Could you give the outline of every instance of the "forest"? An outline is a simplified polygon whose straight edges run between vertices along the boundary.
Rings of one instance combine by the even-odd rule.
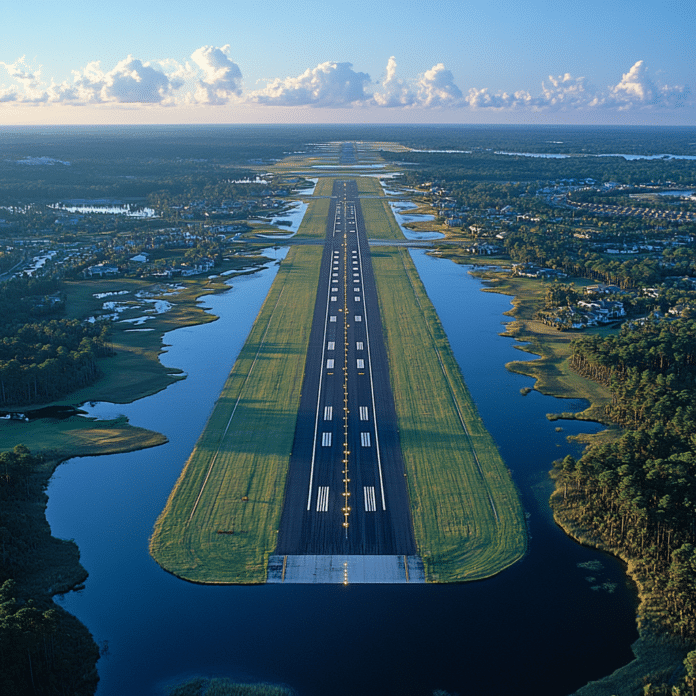
[[[589,447],[578,461],[569,456],[557,464],[554,474],[560,493],[553,498],[553,504],[562,508],[590,539],[596,538],[631,564],[647,598],[641,613],[643,622],[658,624],[662,629],[691,641],[696,639],[696,345],[696,322],[692,320],[655,320],[637,324],[625,324],[615,336],[584,336],[575,340],[571,364],[578,373],[609,386],[613,401],[606,409],[606,418],[624,427],[623,435],[616,442]]]
[[[3,318],[0,328],[0,404],[4,407],[48,402],[95,381],[99,377],[98,359],[112,354],[108,338],[110,327],[108,322],[96,324],[60,318],[64,305],[58,280],[35,279],[23,276],[0,285],[0,308]],[[55,318],[41,318],[49,315]]]
[[[12,450],[0,453],[0,692],[5,696],[33,696],[40,694],[87,696],[94,693],[98,680],[95,666],[99,651],[88,630],[73,616],[54,603],[51,596],[56,591],[67,591],[71,585],[84,581],[86,574],[79,564],[79,553],[74,543],[53,538],[43,512],[47,499],[45,490],[52,467],[46,468],[42,455],[32,455],[26,447],[19,445]],[[61,587],[57,570],[64,573],[63,582],[73,573],[70,583]]]

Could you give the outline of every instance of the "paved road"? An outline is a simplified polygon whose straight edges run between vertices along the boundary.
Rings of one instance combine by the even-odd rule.
[[[356,555],[416,554],[385,346],[369,250],[355,181],[335,181],[327,223],[327,231],[292,455],[276,554],[321,555],[351,554]]]

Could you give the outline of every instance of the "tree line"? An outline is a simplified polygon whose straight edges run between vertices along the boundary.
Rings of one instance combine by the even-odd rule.
[[[582,530],[581,537],[596,540],[630,562],[644,590],[645,605],[641,613],[643,622],[654,622],[684,639],[696,640],[696,320],[663,320],[622,327],[619,333],[609,337],[587,336],[574,340],[571,366],[582,375],[609,386],[613,401],[606,409],[606,417],[627,429],[616,442],[589,447],[578,461],[569,456],[555,466],[557,492],[551,504]]]

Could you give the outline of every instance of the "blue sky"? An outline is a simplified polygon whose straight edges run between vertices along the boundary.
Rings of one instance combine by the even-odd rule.
[[[349,2],[305,0],[301,3],[206,0],[202,7],[190,1],[122,0],[118,2],[26,0],[3,8],[4,35],[0,47],[0,124],[43,123],[448,122],[475,123],[631,123],[696,125],[696,4],[691,0],[573,0],[442,0],[436,3],[356,0]]]

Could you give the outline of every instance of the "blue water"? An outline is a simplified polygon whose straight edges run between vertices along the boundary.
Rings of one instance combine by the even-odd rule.
[[[416,252],[414,258],[441,317],[473,395],[513,474],[528,513],[531,538],[526,558],[489,581],[450,586],[303,586],[213,587],[188,584],[159,569],[146,551],[151,529],[198,436],[272,281],[275,268],[232,281],[232,291],[203,300],[220,319],[210,324],[174,331],[165,337],[170,346],[162,362],[185,369],[188,378],[151,397],[127,406],[96,405],[96,414],[126,413],[132,423],[164,432],[171,441],[162,447],[123,455],[75,459],[59,467],[49,487],[48,519],[56,536],[76,539],[89,575],[85,590],[65,596],[64,606],[86,624],[100,644],[108,640],[109,652],[99,663],[99,696],[157,695],[166,684],[194,675],[224,675],[239,679],[289,684],[303,696],[430,695],[435,688],[463,694],[561,696],[630,660],[629,644],[636,638],[633,597],[617,561],[573,543],[553,523],[547,505],[550,488],[546,474],[553,460],[573,451],[564,436],[594,426],[566,423],[561,434],[545,418],[546,412],[573,409],[574,405],[532,393],[523,398],[518,391],[532,380],[505,371],[504,363],[522,356],[510,339],[498,337],[511,298],[479,291],[482,285],[460,266]],[[588,571],[577,564],[596,561],[599,568]],[[615,590],[595,589],[605,583]]]

